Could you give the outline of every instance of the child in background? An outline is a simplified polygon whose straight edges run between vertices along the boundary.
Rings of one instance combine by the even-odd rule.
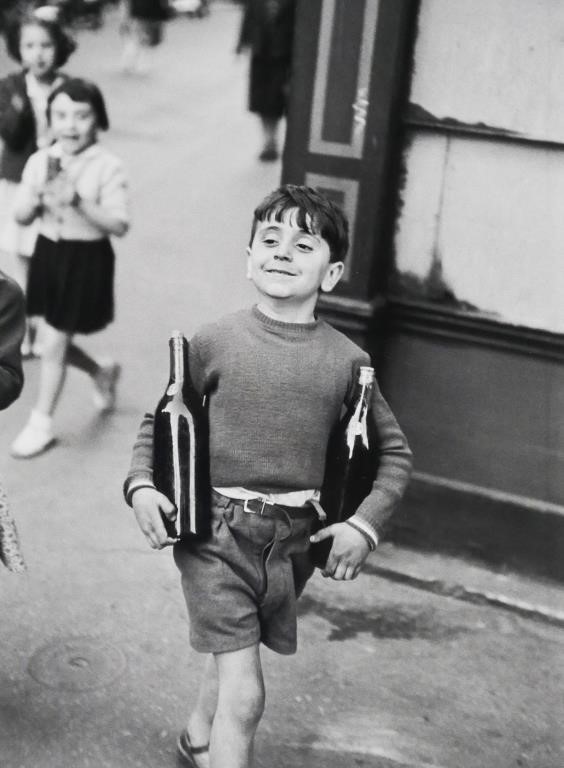
[[[319,291],[330,292],[342,276],[348,243],[348,225],[341,210],[312,188],[287,185],[269,195],[254,212],[246,270],[258,293],[258,302],[252,309],[239,311],[199,330],[189,344],[189,367],[195,387],[208,400],[212,494],[212,532],[209,541],[174,543],[174,558],[179,569],[190,618],[190,639],[194,650],[209,654],[199,695],[177,747],[184,764],[193,768],[251,768],[255,732],[265,708],[260,642],[282,655],[296,651],[296,600],[314,570],[307,553],[323,474],[329,434],[351,397],[360,367],[371,363],[368,354],[314,314]],[[311,540],[333,539],[324,575],[340,580],[355,579],[371,549],[377,546],[380,528],[394,511],[406,487],[411,467],[411,450],[392,413],[376,385],[371,410],[379,447],[376,476],[372,491],[350,520],[323,528]],[[174,542],[167,536],[160,513],[174,519],[175,507],[152,483],[153,417],[144,416],[124,490],[149,545],[158,549]]]
[[[57,21],[56,9],[45,8],[26,12],[13,18],[8,24],[6,40],[9,56],[21,63],[22,69],[0,80],[0,136],[4,147],[0,154],[0,251],[4,253],[4,268],[10,271],[13,265],[14,275],[24,290],[26,289],[30,258],[33,252],[37,230],[35,225],[24,226],[16,223],[13,210],[16,192],[26,162],[34,151],[51,143],[46,111],[48,96],[66,77],[58,71],[75,49],[75,43]],[[27,331],[22,348],[23,355],[31,354],[31,335]]]
[[[101,410],[109,410],[114,406],[116,384],[121,369],[116,363],[100,364],[72,341],[75,333],[89,334],[102,329],[114,319],[114,253],[109,235],[123,236],[128,228],[128,202],[127,183],[122,162],[97,142],[97,133],[110,127],[104,102],[98,87],[83,79],[69,78],[50,94],[47,111],[50,128],[56,140],[52,146],[40,150],[31,157],[25,167],[15,206],[17,222],[26,225],[39,218],[39,231],[28,281],[27,314],[44,318],[43,344],[38,397],[27,424],[12,445],[12,455],[19,458],[35,457],[54,443],[52,418],[63,386],[67,365],[73,365],[88,374],[94,380],[94,404]]]

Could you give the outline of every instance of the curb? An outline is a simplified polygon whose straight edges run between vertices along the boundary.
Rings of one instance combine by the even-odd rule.
[[[367,563],[362,571],[397,583],[404,584],[436,594],[440,596],[450,597],[477,605],[488,605],[512,612],[525,618],[564,628],[564,612],[491,592],[467,587],[461,584],[449,583],[439,579],[425,577],[392,568]]]

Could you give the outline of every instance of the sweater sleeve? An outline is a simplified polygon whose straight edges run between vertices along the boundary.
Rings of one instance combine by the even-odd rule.
[[[140,487],[153,486],[153,440],[154,418],[151,413],[146,413],[140,425],[133,447],[130,465],[123,487],[123,491],[126,502],[131,506],[131,498],[134,491]]]
[[[360,505],[357,511],[350,519],[352,523],[374,535],[376,542],[384,524],[394,512],[405,491],[411,474],[413,458],[406,438],[389,406],[375,383],[370,412],[374,424],[379,446],[377,471],[371,492]]]
[[[24,296],[20,288],[13,281],[0,276],[0,409],[5,409],[20,395],[23,385],[23,374],[20,347],[24,335],[25,323]]]
[[[27,144],[34,136],[35,130],[33,114],[29,101],[25,95],[14,90],[14,78],[6,78],[0,82],[0,136],[11,150],[18,151],[23,150]],[[18,105],[18,95],[20,103]]]

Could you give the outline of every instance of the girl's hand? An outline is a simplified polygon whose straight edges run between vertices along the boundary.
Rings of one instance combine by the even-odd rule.
[[[46,208],[52,211],[65,207],[71,206],[76,204],[77,197],[77,193],[74,187],[68,179],[61,175],[46,183],[42,197],[42,201]]]
[[[21,185],[18,193],[18,197],[14,214],[16,221],[22,225],[30,225],[40,213],[42,208],[42,196],[40,192],[30,186],[25,186]]]
[[[320,530],[309,538],[312,543],[320,542],[328,538],[333,538],[333,542],[323,575],[331,577],[336,580],[350,580],[356,578],[370,550],[369,544],[361,533],[345,523],[336,523]]]
[[[132,504],[138,525],[153,549],[160,549],[175,543],[175,539],[169,537],[167,533],[161,516],[161,512],[171,521],[176,518],[176,508],[165,495],[152,488],[143,487],[134,491],[132,497]]]

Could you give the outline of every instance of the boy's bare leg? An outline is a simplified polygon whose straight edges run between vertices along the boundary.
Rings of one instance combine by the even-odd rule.
[[[213,656],[209,655],[206,660],[204,672],[195,707],[188,719],[187,730],[192,746],[199,747],[209,744],[212,725],[217,706],[218,686],[218,680],[217,667]],[[209,755],[205,754],[196,756],[198,765],[205,766],[209,764]]]
[[[258,644],[240,650],[215,655],[219,681],[217,707],[210,738],[210,768],[251,768],[253,761],[253,750],[255,733],[263,713],[265,698],[264,684]]]

